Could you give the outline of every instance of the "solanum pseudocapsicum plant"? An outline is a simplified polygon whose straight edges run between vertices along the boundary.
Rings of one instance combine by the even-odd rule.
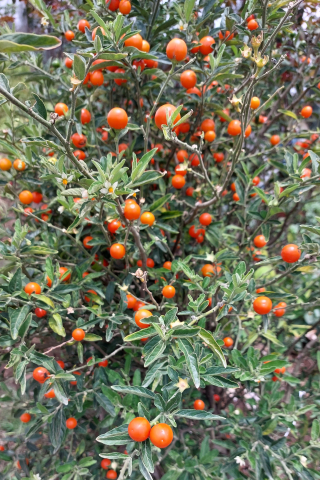
[[[1,99],[0,168],[2,172],[0,335],[2,390],[0,450],[2,478],[78,480],[82,478],[135,479],[313,479],[319,478],[319,313],[318,287],[319,232],[319,75],[318,36],[313,3],[245,1],[241,7],[217,0],[153,1],[120,1],[55,4],[51,10],[40,0],[33,2],[35,19],[41,17],[41,33],[16,33],[10,25],[1,27]],[[62,46],[63,57],[54,48]]]

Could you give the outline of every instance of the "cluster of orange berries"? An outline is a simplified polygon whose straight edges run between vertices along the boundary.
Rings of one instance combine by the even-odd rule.
[[[159,448],[165,448],[170,445],[173,439],[173,433],[172,428],[168,425],[164,423],[160,423],[155,425],[151,427],[150,423],[146,418],[142,417],[136,417],[129,423],[128,428],[128,433],[131,439],[137,442],[143,442],[149,438],[152,444]]]
[[[1,158],[0,161],[0,170],[5,171],[9,171],[13,165],[13,168],[17,171],[24,171],[26,168],[26,163],[23,161],[19,159],[14,160],[13,164],[8,158]]]

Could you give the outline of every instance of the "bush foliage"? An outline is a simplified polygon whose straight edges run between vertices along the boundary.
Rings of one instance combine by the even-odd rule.
[[[319,479],[320,414],[320,377],[318,268],[320,227],[319,190],[319,31],[311,2],[248,0],[240,7],[217,0],[149,1],[73,2],[48,6],[41,0],[32,0],[33,14],[41,19],[41,33],[18,33],[2,25],[0,41],[1,55],[0,92],[1,124],[1,282],[0,289],[1,417],[0,458],[3,479],[66,480],[113,478],[180,480]]]

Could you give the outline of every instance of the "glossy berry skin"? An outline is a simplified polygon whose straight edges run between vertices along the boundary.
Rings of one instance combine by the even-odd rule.
[[[182,189],[184,186],[186,182],[184,176],[180,175],[174,175],[172,178],[172,186],[176,189]]]
[[[24,291],[28,294],[40,294],[41,292],[41,288],[39,284],[34,282],[30,282],[24,287]]]
[[[72,135],[71,138],[73,145],[77,148],[84,148],[86,145],[87,139],[85,135],[76,133]]]
[[[79,328],[73,330],[72,335],[73,339],[77,341],[82,341],[85,337],[85,333],[83,329]]]
[[[77,425],[77,420],[73,417],[71,417],[66,420],[66,428],[70,430],[75,429]]]
[[[210,36],[206,36],[201,39],[200,40],[201,45],[200,47],[200,51],[202,55],[207,55],[213,51],[212,45],[215,44],[215,40]]]
[[[260,315],[264,315],[269,313],[271,311],[272,307],[272,302],[269,298],[264,296],[260,296],[255,299],[253,303],[253,307],[255,312]]]
[[[124,215],[127,220],[132,221],[139,219],[141,213],[141,209],[139,205],[138,204],[134,202],[135,203],[126,203],[123,211]]]
[[[175,288],[171,285],[167,285],[162,289],[162,293],[164,297],[170,299],[174,297],[175,293]]]
[[[122,244],[116,243],[110,247],[110,254],[112,258],[117,259],[122,259],[125,255],[126,251],[124,246]]]
[[[214,265],[210,264],[206,264],[201,268],[201,272],[204,277],[211,277],[215,274],[215,270]]]
[[[94,247],[92,246],[87,243],[94,239],[93,238],[92,236],[86,236],[83,240],[83,246],[87,249],[91,249]]]
[[[227,347],[227,348],[232,346],[234,342],[232,338],[230,337],[225,337],[223,340],[225,347]]]
[[[46,368],[42,367],[37,367],[33,372],[33,377],[38,383],[42,384],[46,382],[50,375],[49,371]]]
[[[34,312],[35,314],[38,318],[42,318],[46,316],[47,315],[47,311],[41,308],[37,307]]]
[[[181,74],[180,78],[180,82],[183,87],[187,89],[191,88],[195,86],[197,82],[197,77],[194,71],[192,70],[186,70]]]
[[[179,163],[182,163],[188,160],[189,156],[187,151],[185,150],[179,150],[177,153],[177,159]]]
[[[75,149],[74,154],[79,160],[84,160],[86,157],[85,151],[84,153],[82,150],[76,150]]]
[[[208,213],[204,213],[199,217],[199,221],[201,225],[205,226],[209,226],[212,222],[212,216]]]
[[[23,190],[19,195],[19,199],[22,204],[29,205],[33,200],[33,196],[31,192],[27,190]]]
[[[73,65],[73,60],[68,57],[67,56],[64,62],[66,67],[67,68],[72,69]]]
[[[109,111],[107,118],[108,123],[111,128],[118,130],[124,129],[127,125],[128,121],[128,117],[126,111],[121,108],[113,108],[113,109]]]
[[[61,116],[65,115],[68,111],[68,106],[66,104],[62,103],[57,103],[54,110],[57,115]]]
[[[20,421],[24,423],[29,423],[29,422],[31,419],[31,415],[28,413],[23,413],[20,417]]]
[[[252,132],[252,128],[251,125],[248,125],[246,129],[245,130],[245,136],[246,138],[249,137]]]
[[[10,170],[12,166],[12,162],[8,159],[7,158],[4,158],[0,159],[0,170],[4,171],[8,171]]]
[[[260,104],[260,99],[257,97],[252,97],[251,100],[250,107],[255,110],[255,109],[259,108]]]
[[[67,41],[72,41],[74,39],[75,35],[73,31],[69,30],[67,31],[66,31],[64,35]]]
[[[155,217],[153,213],[151,212],[145,212],[141,215],[140,220],[140,222],[143,224],[149,225],[150,227],[154,224],[155,220]]]
[[[186,195],[191,197],[193,196],[194,188],[192,187],[188,187],[186,190]]]
[[[83,108],[82,110],[81,108],[81,112],[80,119],[83,126],[91,121],[91,114],[87,109]]]
[[[284,302],[279,302],[279,304],[274,307],[274,313],[276,317],[281,317],[286,314],[284,313],[286,312],[285,307],[288,305]]]
[[[170,426],[164,423],[159,423],[151,428],[150,435],[150,440],[152,444],[159,448],[165,448],[170,445],[173,439],[173,432]]]
[[[267,243],[266,239],[265,239],[264,235],[259,235],[254,238],[254,245],[258,248],[263,248]]]
[[[174,38],[167,44],[166,51],[167,57],[172,60],[178,61],[179,62],[183,60],[184,60],[187,55],[187,46],[183,39]]]
[[[153,268],[155,265],[155,263],[153,259],[149,258],[147,258],[146,263],[147,267],[149,268]],[[141,266],[143,265],[142,260],[138,260],[137,262],[137,266],[139,267],[143,267]]]
[[[105,360],[104,360],[100,362],[98,362],[98,366],[103,367],[107,367],[109,362],[108,361],[106,358]]]
[[[44,395],[45,398],[49,398],[50,399],[55,398],[56,395],[55,394],[54,389],[51,389],[46,393]]]
[[[219,402],[220,400],[220,395],[216,394],[215,395],[214,393],[213,398],[216,402]]]
[[[235,201],[239,201],[240,199],[239,195],[236,193],[234,193],[233,196],[233,200]]]
[[[255,30],[259,28],[259,25],[257,21],[253,19],[251,20],[247,23],[247,28],[251,31]]]
[[[254,186],[258,186],[260,182],[260,178],[257,176],[253,178],[252,181],[252,182]]]
[[[101,462],[100,464],[101,468],[105,469],[106,471],[108,468],[111,464],[111,460],[107,458],[104,458]]]
[[[205,406],[205,404],[201,399],[197,399],[197,401],[196,399],[193,405],[193,408],[196,410],[204,410]]]
[[[122,13],[124,15],[128,15],[130,13],[131,9],[131,3],[127,0],[121,0],[120,2],[119,9],[120,13]]]
[[[227,131],[229,135],[234,136],[240,135],[241,131],[241,122],[238,120],[233,120],[229,123]]]
[[[65,368],[65,364],[62,360],[58,360],[55,362],[57,362],[59,366],[63,369]]]
[[[128,428],[128,433],[131,439],[135,441],[140,442],[145,441],[149,436],[151,428],[151,426],[149,422],[146,418],[142,417],[136,417],[129,423]]]
[[[66,267],[60,267],[59,269],[60,279],[69,271],[69,272],[63,280],[63,282],[67,282],[71,277],[71,273]]]
[[[107,228],[109,232],[114,234],[120,228],[121,224],[120,220],[114,220],[108,224]]]
[[[312,107],[310,106],[306,106],[304,107],[303,107],[300,113],[304,118],[308,118],[312,115],[313,111]]]
[[[138,50],[142,50],[143,42],[143,40],[140,34],[137,34],[133,36],[126,40],[125,39],[124,45],[127,47],[134,47],[138,49]]]
[[[126,294],[127,302],[124,303],[127,303],[127,308],[129,309],[133,309],[137,302],[137,301],[132,295],[128,294],[127,296]]]
[[[166,261],[165,263],[164,261],[163,268],[164,268],[171,271],[172,266],[172,262],[168,261]]]
[[[95,71],[90,73],[90,81],[92,85],[97,86],[102,86],[104,82],[104,76],[101,70],[97,70]]]
[[[272,145],[274,146],[280,143],[280,136],[278,135],[272,135],[270,139],[271,146]]]
[[[207,142],[212,142],[214,141],[216,137],[216,133],[212,130],[210,130],[205,133],[204,138]]]
[[[286,371],[286,367],[281,367],[283,368],[278,368],[274,370],[274,373],[280,374],[284,374]]]
[[[202,131],[206,133],[206,132],[215,130],[215,124],[213,120],[211,119],[207,119],[203,120],[200,127]]]
[[[165,104],[158,108],[155,115],[155,121],[156,125],[160,130],[162,125],[167,125],[167,111],[170,118],[174,111],[175,113],[176,107],[171,104]],[[178,122],[181,118],[182,117],[179,113],[174,121],[174,124]]]
[[[136,323],[138,327],[142,329],[147,328],[151,325],[150,324],[144,323],[141,322],[141,319],[147,318],[152,316],[152,314],[149,310],[143,309],[136,311],[134,318]]]
[[[90,24],[87,20],[83,19],[78,22],[78,26],[77,26],[79,31],[83,33],[85,33],[85,28],[86,26],[89,30],[90,28]]]
[[[106,478],[110,480],[116,480],[117,478],[117,472],[115,470],[111,469],[106,473]]]
[[[297,262],[300,258],[301,256],[301,252],[297,245],[293,244],[289,244],[285,246],[284,246],[281,251],[281,256],[283,260],[287,263],[293,263]]]

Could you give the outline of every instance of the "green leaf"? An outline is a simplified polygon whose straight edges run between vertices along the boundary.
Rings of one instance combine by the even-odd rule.
[[[123,445],[132,442],[131,438],[128,434],[128,424],[124,424],[119,427],[117,427],[101,435],[96,438],[97,441],[106,445]]]
[[[81,56],[75,54],[74,56],[73,67],[74,72],[76,77],[80,80],[83,80],[85,77],[86,68],[86,64],[84,60]]]
[[[53,308],[55,308],[55,306],[52,300],[48,297],[42,294],[38,294],[36,298],[38,300],[42,302],[47,304],[49,306]],[[50,276],[49,278],[51,278]]]
[[[161,356],[164,351],[166,347],[166,343],[164,341],[160,340],[154,345],[154,346],[145,356],[145,362],[144,364],[146,368],[150,365]]]
[[[10,293],[18,292],[22,290],[22,277],[21,268],[18,268],[11,279],[8,286],[8,289]]]
[[[1,35],[0,40],[0,51],[3,53],[16,53],[25,51],[29,51],[50,50],[61,46],[61,40],[56,37],[42,34],[40,35],[28,33],[13,33]]]
[[[56,448],[60,447],[66,428],[66,424],[65,426],[66,421],[64,412],[63,408],[60,408],[55,414],[50,425],[49,432],[50,440],[53,446]]]
[[[298,120],[298,118],[296,114],[295,113],[288,110],[280,109],[277,110],[279,111],[277,112],[282,113],[290,117],[296,119],[294,120]]]
[[[141,176],[147,167],[152,158],[157,151],[157,148],[153,149],[142,156],[137,165],[132,172],[131,177],[132,182],[141,177]]]
[[[165,195],[154,202],[153,202],[149,208],[149,211],[153,212],[161,208],[164,204],[168,202],[172,196],[172,194],[167,194]]]
[[[102,407],[105,411],[109,413],[112,417],[115,417],[116,415],[115,409],[113,404],[112,403],[107,397],[100,393],[95,392],[95,397],[97,401]]]
[[[102,337],[98,335],[90,333],[86,333],[84,339],[85,340],[91,342],[99,341],[102,340]]]
[[[273,372],[275,369],[284,367],[288,365],[288,363],[287,361],[277,360],[272,360],[267,363],[265,363],[263,364],[260,371],[261,375],[266,375],[269,373]]]
[[[201,339],[202,340],[207,344],[218,357],[225,368],[227,365],[226,360],[220,347],[214,338],[212,334],[204,329],[201,328],[200,332],[198,334]]]
[[[196,336],[199,332],[200,331],[200,327],[194,327],[182,326],[180,327],[176,327],[169,331],[171,332],[174,337],[180,338],[187,337],[191,337]]]
[[[185,0],[184,5],[184,11],[185,17],[187,22],[189,22],[194,7],[195,1],[196,0]]]
[[[153,326],[150,326],[150,327],[142,329],[129,335],[124,338],[124,341],[129,342],[137,340],[141,340],[141,338],[147,338],[156,335],[157,333]]]
[[[10,329],[11,337],[15,340],[17,339],[19,330],[21,326],[25,320],[27,315],[28,314],[30,309],[28,305],[25,305],[21,308],[17,309],[13,309],[9,307],[8,311],[10,322]]]
[[[100,457],[105,458],[119,460],[124,460],[128,459],[128,454],[127,454],[116,452],[109,453],[109,451],[107,454],[101,453],[99,455]]]
[[[62,385],[59,381],[56,380],[53,385],[54,390],[56,397],[56,398],[59,402],[65,404],[63,405],[68,405],[68,396],[65,391]]]
[[[200,376],[197,358],[189,341],[184,339],[178,340],[179,349],[183,352],[183,353],[185,357],[188,369],[192,378],[196,388],[199,388],[200,384]]]
[[[45,106],[43,102],[38,95],[37,95],[33,93],[33,97],[35,98],[36,102],[33,106],[32,109],[40,116],[44,119],[46,120],[47,118],[47,111]]]
[[[277,344],[275,345],[283,346],[283,345],[272,332],[268,331],[266,332],[265,332],[261,335],[263,336],[269,340],[273,343]]]
[[[0,73],[0,87],[4,89],[5,90],[10,93],[10,87],[9,82],[6,76],[2,73]]]
[[[318,440],[320,435],[320,424],[319,420],[315,419],[312,424],[311,435],[311,439],[314,441]]]
[[[202,410],[202,411],[191,409],[186,409],[182,410],[179,410],[173,414],[175,416],[173,417],[185,418],[195,420],[225,420],[225,418]]]
[[[149,472],[153,473],[154,471],[154,465],[152,460],[152,456],[151,445],[149,438],[147,440],[141,443],[141,447],[142,459],[143,463],[148,471]]]
[[[152,477],[149,472],[141,457],[139,457],[138,461],[139,465],[139,469],[142,475],[145,479],[146,480],[153,480]]]
[[[150,183],[154,183],[161,178],[164,175],[157,171],[152,170],[148,170],[143,173],[136,181],[131,184],[127,185],[132,189]],[[139,162],[138,166],[141,163]]]
[[[202,379],[212,385],[214,385],[223,388],[239,388],[239,385],[235,382],[226,378],[219,376],[202,375]]]
[[[153,399],[155,398],[155,393],[150,390],[146,388],[142,387],[134,386],[127,386],[113,385],[111,388],[116,391],[120,393],[129,394],[133,394],[138,396],[141,397]]]
[[[56,313],[50,318],[48,323],[50,328],[56,333],[61,336],[64,337],[67,335],[63,326],[62,319],[60,315]]]

